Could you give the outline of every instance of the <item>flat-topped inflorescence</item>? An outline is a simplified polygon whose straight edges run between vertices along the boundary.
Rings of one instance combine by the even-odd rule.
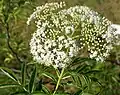
[[[112,23],[107,19],[96,12],[85,6],[76,6],[68,8],[65,8],[65,2],[62,2],[58,3],[48,3],[44,5],[37,7],[36,9],[30,17],[27,22],[28,26],[30,23],[30,21],[34,19],[37,29],[33,34],[32,38],[30,42],[30,48],[34,59],[38,62],[47,65],[47,66],[52,65],[52,66],[61,68],[67,66],[66,64],[70,62],[72,57],[81,55],[80,52],[81,51],[85,49],[87,52],[87,57],[94,58],[98,61],[104,61],[107,56],[108,56],[110,51],[113,47],[112,45],[114,36],[116,36],[115,31],[115,30],[111,25]]]

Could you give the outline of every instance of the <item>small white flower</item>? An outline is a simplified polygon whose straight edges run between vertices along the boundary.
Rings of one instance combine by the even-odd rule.
[[[96,57],[98,53],[96,52],[98,51],[94,51],[93,53],[93,57]]]
[[[61,41],[66,38],[63,36],[61,36],[57,39],[60,41]]]
[[[72,57],[74,56],[72,52],[69,52],[69,56]]]
[[[69,33],[73,34],[74,33],[74,29],[72,25],[72,27],[70,26],[69,26],[65,28],[66,34],[71,34]]]

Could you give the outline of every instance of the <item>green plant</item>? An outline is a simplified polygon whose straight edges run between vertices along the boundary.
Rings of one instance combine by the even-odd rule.
[[[11,47],[11,45],[10,41],[12,42],[10,37],[11,29],[11,22],[17,19],[16,13],[18,13],[19,7],[17,6],[23,6],[26,2],[23,0],[18,1],[17,3],[12,0],[2,0],[1,3],[4,7],[2,9],[1,7],[2,13],[2,19],[5,31],[6,31],[1,37],[5,38],[4,37],[6,33],[7,37],[7,42],[9,50],[11,50],[12,54],[12,56],[10,52],[8,55],[13,61],[15,55],[15,57],[21,65],[22,66],[21,70],[9,69],[5,67],[0,67],[1,71],[6,75],[11,79],[9,83],[9,80],[5,85],[4,83],[0,84],[0,88],[4,89],[7,88],[12,88],[14,89],[10,90],[9,94],[14,95],[70,95],[107,95],[109,94],[114,95],[119,94],[118,88],[120,88],[120,84],[119,83],[120,79],[119,74],[119,66],[113,65],[108,62],[98,62],[103,59],[106,55],[102,55],[98,55],[104,53],[106,54],[106,51],[102,50],[100,47],[99,49],[92,49],[89,47],[97,45],[96,47],[101,45],[102,44],[107,46],[108,45],[112,43],[108,41],[106,45],[106,39],[102,39],[104,43],[98,44],[93,42],[100,42],[101,40],[100,35],[101,37],[101,30],[98,31],[100,31],[99,35],[96,34],[92,35],[92,33],[95,32],[91,29],[96,29],[92,22],[95,22],[94,18],[89,21],[89,17],[84,18],[85,13],[82,14],[83,18],[81,16],[81,21],[78,20],[79,16],[76,12],[77,8],[72,7],[71,9],[62,9],[65,6],[60,5],[60,9],[58,7],[58,11],[53,9],[57,7],[58,6],[50,5],[47,11],[47,3],[45,8],[43,7],[44,12],[43,13],[38,9],[42,7],[38,7],[37,11],[38,19],[36,15],[36,17],[38,21],[37,26],[37,32],[35,32],[33,38],[33,43],[31,39],[31,53],[33,54],[34,59],[37,59],[37,62],[30,61],[29,63],[24,60],[18,55],[18,50],[16,53],[16,45],[15,47]],[[46,41],[48,45],[54,45],[56,46],[49,49],[47,53],[55,48],[57,48],[58,49],[54,52],[58,54],[53,57],[55,57],[53,61],[55,62],[48,61],[49,58],[54,56],[46,57],[44,61],[44,57],[45,56],[40,55],[42,51],[42,49],[41,48],[39,52],[37,47],[36,46],[40,44],[39,40],[43,37],[44,38],[44,33],[42,33],[43,35],[38,35],[40,34],[43,29],[43,32],[47,31],[47,39],[51,39]],[[98,24],[102,25],[105,30],[103,33],[104,34],[110,23],[107,19],[103,18],[100,19],[107,24],[103,24],[99,23]],[[89,35],[91,37],[100,38],[92,42],[95,44],[88,43],[85,41],[90,41],[86,39],[89,37],[85,35]],[[80,38],[77,33],[79,30],[79,28],[83,29],[81,35],[84,33],[84,36],[80,36]],[[55,23],[56,27],[47,25],[46,25],[44,21],[48,21],[50,23],[54,25]],[[87,10],[92,11],[88,9],[90,8],[85,7],[79,7],[80,9]],[[67,14],[67,17],[66,14],[67,12],[72,10],[73,9],[73,12]],[[57,20],[63,25],[58,26]],[[42,26],[42,30],[39,20],[40,19],[43,25]],[[69,42],[63,44],[62,41],[65,40]],[[82,25],[86,24],[85,27],[85,31],[82,27]],[[82,39],[82,43],[79,43],[81,39],[79,39],[82,37],[85,39]],[[81,48],[80,52],[79,54],[77,48]],[[101,49],[97,54],[95,50],[97,50]],[[61,42],[64,46],[59,47],[59,43],[61,46]],[[102,17],[96,13],[95,13],[98,17]],[[32,18],[32,16],[29,20],[28,18],[28,23]],[[66,12],[63,12],[59,10],[63,10]],[[41,12],[42,16],[38,13]],[[90,58],[89,51],[91,55],[91,58]],[[8,5],[12,3],[12,5],[8,6]],[[60,11],[61,12],[58,16],[59,11]],[[62,22],[66,21],[66,23],[62,23]],[[86,33],[87,30],[90,33]],[[34,48],[35,48],[35,51],[32,51]],[[58,48],[62,48],[59,51]],[[37,56],[34,56],[37,52]],[[56,60],[56,56],[57,56],[58,60]],[[56,40],[59,39],[58,43]],[[42,45],[44,46],[43,42],[42,41]],[[51,29],[49,34],[49,29]],[[65,48],[64,45],[65,45],[67,46]],[[49,18],[53,17],[53,19]],[[92,13],[94,13],[93,10]],[[68,18],[63,18],[66,17]],[[90,26],[92,25],[93,27]],[[62,27],[65,26],[67,27]],[[106,37],[107,38],[108,34]],[[77,42],[77,47],[76,45]],[[59,52],[62,51],[64,52]]]
[[[49,68],[42,65],[31,64],[31,66],[35,66],[35,68],[33,68],[33,72],[30,70],[32,73],[30,74],[31,78],[28,78],[28,76],[26,76],[26,65],[24,64],[19,75],[22,75],[20,76],[20,80],[18,80],[18,76],[16,78],[16,76],[10,69],[3,67],[0,68],[4,73],[14,81],[13,84],[4,84],[0,85],[0,88],[13,87],[13,88],[16,87],[19,89],[15,92],[14,90],[12,94],[18,95],[21,94],[25,95],[26,94],[39,95],[43,94],[42,95],[46,94],[47,95],[52,95],[52,94],[54,90],[55,95],[59,94],[62,95],[62,94],[67,95],[79,95],[87,93],[91,95],[97,95],[95,94],[102,95],[106,95],[108,94],[113,95],[118,93],[119,95],[119,90],[116,90],[116,93],[114,90],[119,88],[120,86],[119,82],[120,80],[118,75],[119,73],[119,66],[117,67],[108,63],[107,64],[103,63],[99,63],[94,60],[92,60],[88,58],[74,58],[70,65],[64,71],[59,70],[55,73],[54,71],[56,71],[53,67],[49,67]],[[118,72],[114,72],[114,70],[118,70]],[[53,90],[49,90],[51,89],[52,86],[53,88]],[[49,79],[48,83],[46,80],[48,80]],[[49,84],[50,86],[46,85]],[[59,80],[58,82],[56,81]],[[58,86],[59,83],[59,88]],[[56,84],[56,89],[55,87]],[[37,68],[37,72],[36,70]],[[113,84],[114,82],[114,86]]]

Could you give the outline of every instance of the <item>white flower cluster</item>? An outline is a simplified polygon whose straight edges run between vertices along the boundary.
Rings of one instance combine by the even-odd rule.
[[[115,42],[116,40],[115,45],[120,46],[120,25],[116,24],[112,24],[111,26],[115,29],[116,29],[115,34],[113,35],[115,35],[114,39],[116,39]]]
[[[47,38],[50,36],[46,34],[48,33],[46,31],[45,33],[45,28],[39,28],[41,29],[36,29],[38,30],[34,33],[30,43],[31,50],[31,54],[32,53],[35,60],[40,63],[44,64],[48,66],[51,65],[55,67],[55,68],[57,67],[61,67],[59,68],[65,67],[65,64],[69,62],[70,62],[70,57],[72,57],[77,54],[78,48],[76,45],[75,41],[70,38],[68,38],[63,35],[64,36],[59,36],[54,39]]]
[[[28,19],[27,23],[29,26],[30,21],[34,19],[36,24],[37,28],[36,32],[34,33],[30,42],[31,54],[32,52],[33,57],[37,62],[42,63],[48,66],[51,65],[55,67],[55,68],[59,67],[60,68],[64,67],[68,63],[70,62],[72,57],[75,56],[79,56],[81,50],[85,48],[87,48],[88,55],[90,58],[94,58],[98,61],[102,61],[108,56],[111,49],[112,49],[112,45],[111,43],[113,36],[112,34],[114,34],[114,30],[111,26],[110,28],[111,23],[109,20],[104,17],[103,17],[96,12],[85,6],[79,6],[71,7],[67,9],[65,9],[65,2],[62,2],[58,3],[48,3],[44,5],[37,7],[35,11],[33,13]]]

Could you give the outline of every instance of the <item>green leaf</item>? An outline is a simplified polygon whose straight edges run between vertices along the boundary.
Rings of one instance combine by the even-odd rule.
[[[18,87],[18,85],[16,84],[0,84],[0,88],[9,88],[14,87]]]
[[[57,81],[54,75],[50,73],[46,72],[45,72],[41,74],[51,79],[56,82],[57,82]]]
[[[49,89],[45,86],[43,84],[42,86],[42,90],[45,94],[49,95],[50,93]]]
[[[34,83],[36,75],[36,65],[32,73],[28,87],[29,91],[29,93],[32,93],[34,88]]]
[[[42,87],[42,79],[41,79],[37,82],[36,86],[36,90],[34,91],[41,91]]]
[[[83,90],[79,90],[73,95],[81,95],[82,91]]]
[[[4,63],[10,63],[11,59],[12,58],[5,58],[4,61]]]
[[[69,95],[71,94],[59,93],[57,94],[54,95]]]
[[[87,65],[82,65],[84,66],[80,66],[76,68],[77,73],[79,73],[84,70],[86,69]]]
[[[9,95],[30,95],[26,92],[22,91],[18,91],[16,92]]]
[[[0,67],[0,69],[1,69],[3,73],[16,82],[18,82],[19,84],[19,82],[16,76],[13,71],[5,67]]]
[[[90,79],[95,82],[97,82],[101,87],[102,85],[97,78],[93,77],[90,78]]]
[[[84,73],[85,74],[91,74],[101,72],[100,70],[91,70]]]
[[[81,63],[87,61],[92,61],[93,59],[81,57],[77,57],[79,58],[74,58],[72,64]]]
[[[82,93],[82,95],[91,95],[93,94],[87,93]]]
[[[84,75],[80,76],[82,77],[86,85],[89,86],[90,82],[90,78],[88,76]]]
[[[71,74],[70,72],[71,77],[76,85],[76,86],[81,87],[82,85],[81,78],[80,80],[80,75],[76,73],[72,72]]]
[[[34,93],[36,94],[32,94],[35,95],[47,95],[43,93]]]
[[[6,38],[6,34],[4,33],[2,34],[0,34],[0,38]]]
[[[38,91],[36,91],[32,94],[35,95],[47,95],[45,93]]]
[[[24,5],[25,1],[24,0],[20,0],[18,3],[19,7],[20,6]]]
[[[21,81],[23,86],[25,86],[25,82],[26,70],[26,63],[24,63],[23,62],[21,71],[22,77],[22,81]]]

